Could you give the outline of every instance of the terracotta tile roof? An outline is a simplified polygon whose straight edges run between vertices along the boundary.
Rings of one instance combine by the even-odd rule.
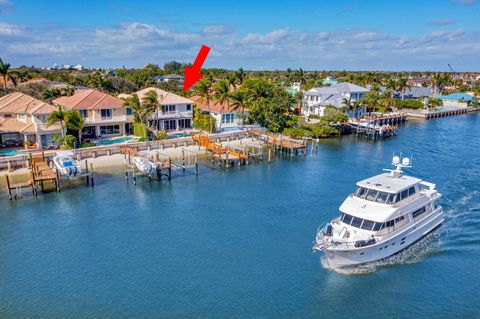
[[[29,127],[31,124],[23,122],[15,118],[5,118],[7,119],[0,118],[0,132],[21,132],[25,129]]]
[[[241,109],[237,109],[231,105],[227,105],[227,103],[225,103],[221,104],[210,99],[209,106],[207,105],[206,101],[203,101],[203,103],[200,103],[201,97],[199,96],[193,96],[189,98],[195,102],[195,106],[203,111],[207,112],[222,113],[220,112],[226,113],[230,113],[241,112]],[[247,107],[246,109],[245,107],[244,111],[248,111]]]
[[[43,102],[25,94],[18,92],[14,92],[0,98],[0,114],[29,114],[31,115],[48,114],[57,109],[55,106]]]
[[[137,92],[136,93],[141,101],[145,95],[150,91],[156,91],[159,98],[160,105],[186,104],[193,104],[193,101],[184,97],[178,95],[158,88],[153,87],[149,87],[149,88],[144,89]],[[123,98],[127,98],[131,95],[127,94],[122,94],[117,97]]]
[[[65,96],[58,98],[53,101],[56,104],[72,109],[108,109],[123,108],[123,102],[120,98],[112,96],[94,89],[88,89],[84,90],[79,90],[71,96]]]

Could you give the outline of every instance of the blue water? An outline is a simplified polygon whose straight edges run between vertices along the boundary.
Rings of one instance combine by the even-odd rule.
[[[120,171],[97,175],[95,189],[82,186],[63,188],[62,193],[50,193],[9,202],[2,196],[0,210],[0,317],[84,318],[112,317],[157,318],[209,317],[223,318],[479,318],[480,311],[480,114],[411,122],[396,137],[378,142],[352,137],[322,141],[316,156],[278,159],[271,164],[256,164],[224,170],[205,162],[201,166],[198,178],[191,174],[174,176],[170,183],[142,180],[135,186],[125,181]],[[339,203],[352,191],[357,180],[379,173],[382,168],[388,168],[393,151],[413,154],[413,168],[409,173],[436,183],[444,196],[441,201],[446,213],[446,221],[440,230],[408,251],[384,263],[345,273],[337,273],[322,267],[319,254],[309,252],[318,224],[337,216]]]
[[[104,140],[100,140],[95,143],[98,145],[110,145],[114,144],[123,143],[133,140],[133,138],[127,137],[122,137],[124,138],[108,139]]]

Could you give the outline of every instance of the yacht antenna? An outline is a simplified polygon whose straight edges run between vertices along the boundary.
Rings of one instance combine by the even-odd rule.
[[[400,152],[400,156],[396,156],[395,153],[392,159],[392,163],[395,167],[395,169],[384,169],[384,171],[386,171],[390,172],[390,176],[393,178],[398,178],[402,176],[403,174],[402,168],[408,168],[412,167],[411,165],[413,156],[409,157],[405,157],[401,159],[402,154]]]

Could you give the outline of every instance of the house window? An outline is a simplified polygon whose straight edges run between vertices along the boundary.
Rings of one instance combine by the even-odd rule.
[[[165,105],[165,112],[175,112],[176,110],[176,105]]]
[[[119,125],[109,125],[105,126],[100,126],[100,133],[101,135],[105,135],[120,134],[120,129]]]
[[[10,114],[4,114],[4,116],[3,114],[4,118],[10,118],[13,116]]]
[[[128,116],[133,114],[132,109],[130,108],[126,108],[126,115]]]
[[[233,113],[230,113],[226,114],[222,114],[222,123],[225,124],[230,124],[234,122],[234,115]]]
[[[186,106],[186,110],[189,111],[191,111],[192,107],[192,105],[191,104],[187,104]]]
[[[17,117],[19,120],[24,121],[26,120],[26,115],[24,114],[18,114]]]
[[[112,119],[112,109],[102,109],[101,112],[101,116],[102,120]]]
[[[45,114],[41,114],[43,115],[39,115],[37,116],[38,120],[42,123],[45,123],[47,120],[47,115]]]
[[[179,128],[191,128],[191,119],[180,119],[179,122]]]
[[[176,128],[176,120],[165,120],[164,123],[164,130],[175,130]]]
[[[88,116],[88,111],[83,109],[79,110],[79,111],[83,118],[87,118]]]

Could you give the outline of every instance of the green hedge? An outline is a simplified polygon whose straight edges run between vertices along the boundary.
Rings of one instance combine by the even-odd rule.
[[[421,101],[417,100],[395,100],[395,106],[398,108],[403,109],[401,108],[408,109],[416,109],[423,108],[424,106],[424,105]]]
[[[136,123],[138,122],[134,123],[133,124],[133,131],[135,136],[141,137],[145,137],[145,132],[141,123]]]

